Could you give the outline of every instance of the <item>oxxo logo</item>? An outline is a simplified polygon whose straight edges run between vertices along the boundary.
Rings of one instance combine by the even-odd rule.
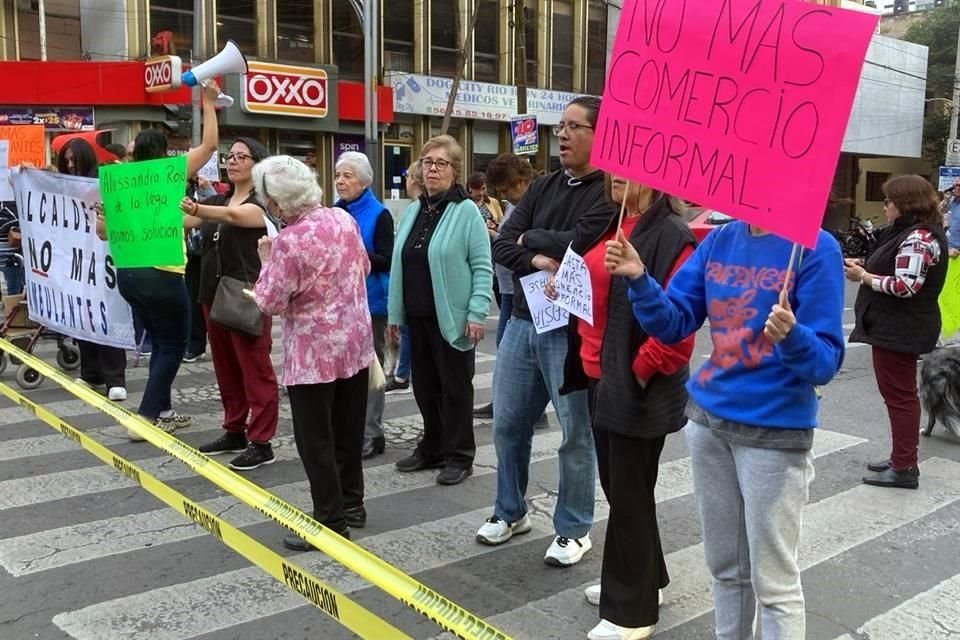
[[[144,69],[144,78],[146,92],[160,92],[178,88],[181,84],[182,66],[181,58],[175,56],[164,56],[147,60]]]
[[[244,82],[241,106],[243,110],[250,113],[319,118],[326,117],[328,110],[328,81],[326,72],[322,69],[255,62],[249,62],[249,69]]]

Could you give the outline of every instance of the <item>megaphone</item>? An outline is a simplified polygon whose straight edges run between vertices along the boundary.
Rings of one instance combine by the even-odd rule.
[[[209,79],[226,74],[245,74],[248,70],[246,58],[233,40],[229,40],[222,51],[213,57],[181,75],[182,84],[192,87],[197,86]]]

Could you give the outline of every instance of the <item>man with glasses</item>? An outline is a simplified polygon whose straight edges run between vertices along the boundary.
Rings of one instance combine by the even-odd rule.
[[[525,502],[534,424],[551,401],[564,436],[559,452],[560,474],[557,504],[553,518],[556,535],[545,555],[547,565],[565,567],[576,564],[591,547],[589,535],[593,517],[596,461],[585,390],[561,395],[567,347],[566,327],[537,335],[519,279],[540,270],[556,272],[569,244],[578,252],[578,242],[590,242],[604,230],[614,213],[603,197],[604,174],[589,164],[600,100],[594,97],[578,97],[568,104],[554,132],[558,139],[562,169],[533,183],[503,226],[493,246],[494,261],[514,271],[514,308],[502,338],[494,376],[493,409],[494,437],[498,461],[497,495],[493,515],[477,530],[477,542],[495,546],[532,529]]]

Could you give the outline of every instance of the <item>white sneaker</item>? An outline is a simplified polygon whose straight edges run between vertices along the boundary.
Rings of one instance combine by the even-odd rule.
[[[589,631],[587,636],[588,640],[642,640],[651,637],[654,633],[656,629],[655,625],[637,628],[631,628],[621,627],[606,620],[602,620],[594,628]]]
[[[477,542],[490,546],[494,546],[502,544],[509,540],[513,535],[518,535],[527,533],[532,530],[532,525],[527,514],[526,514],[519,520],[512,523],[508,523],[495,515],[487,519],[485,523],[478,531],[476,537]]]
[[[111,387],[108,392],[108,399],[112,401],[125,401],[127,398],[127,390],[123,387]]]
[[[589,604],[596,606],[599,606],[601,594],[601,585],[597,584],[586,588],[584,594]],[[662,589],[658,589],[658,606],[662,606],[663,602],[663,594]]]
[[[588,535],[578,539],[573,539],[562,536],[556,536],[554,540],[546,552],[544,560],[547,565],[558,567],[568,567],[573,565],[580,561],[584,554],[593,547]]]

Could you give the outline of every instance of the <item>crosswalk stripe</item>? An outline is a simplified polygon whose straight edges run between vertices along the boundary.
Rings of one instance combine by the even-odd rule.
[[[185,520],[179,513],[168,508],[109,518],[0,540],[0,565],[11,575],[18,576],[48,570],[67,565],[181,541],[206,535],[206,531]],[[370,500],[435,485],[435,473],[399,473],[392,463],[364,468],[365,500]],[[269,491],[288,503],[308,509],[311,499],[307,481],[300,481],[273,487]],[[534,437],[531,461],[538,462],[554,458],[563,436],[558,430]],[[496,473],[496,454],[494,444],[477,447],[474,477]],[[228,519],[234,526],[243,527],[268,521],[261,513],[246,508],[231,510]],[[199,503],[219,515],[241,504],[233,497],[223,497]]]
[[[800,556],[801,569],[805,570],[879,537],[899,527],[924,517],[960,499],[960,487],[954,482],[960,472],[960,464],[934,457],[922,464],[923,482],[917,492],[899,492],[860,485],[805,507]],[[657,630],[661,632],[677,627],[712,611],[711,579],[704,563],[702,543],[681,549],[666,556],[666,564],[671,577],[671,585],[665,590]],[[575,614],[584,632],[598,621],[597,608],[587,605],[582,590],[590,584],[597,584],[595,580],[489,618],[490,623],[514,633],[516,639],[538,637],[530,623],[551,612],[566,611],[571,619]],[[892,634],[888,637],[928,637],[923,635],[902,635]]]
[[[918,638],[925,640],[956,640],[960,635],[960,609],[957,605],[960,600],[960,575],[955,575],[923,593],[917,595],[867,622],[857,630],[857,637],[847,633],[835,640],[855,640],[859,638],[897,638],[901,639]]]
[[[193,637],[299,607],[301,602],[254,569],[247,568],[113,600],[54,616],[54,623],[79,640],[125,638],[135,632],[138,640],[162,640]],[[489,553],[494,549],[477,544],[474,539],[476,528],[491,512],[487,507],[445,518],[360,539],[358,544],[405,571],[418,573]],[[366,587],[366,583],[343,567],[330,562],[318,552],[297,557],[319,577],[346,593]],[[658,500],[673,499],[693,492],[688,457],[663,464]],[[556,495],[544,493],[528,498],[536,539],[553,533],[552,514],[556,504]],[[816,454],[822,455],[864,442],[859,438],[833,432],[821,432]],[[594,519],[601,520],[607,516],[607,504],[599,496]],[[224,594],[232,592],[234,596],[227,599]]]

